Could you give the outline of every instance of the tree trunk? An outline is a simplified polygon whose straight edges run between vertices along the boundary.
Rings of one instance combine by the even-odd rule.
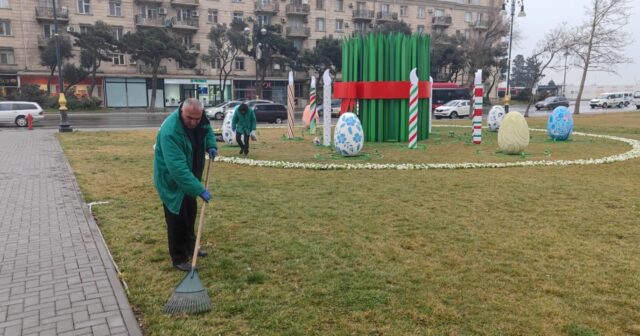
[[[95,86],[96,81],[96,77],[97,67],[94,66],[92,69],[92,79],[91,84],[88,90],[88,96],[91,97]]]
[[[597,8],[594,11],[594,17],[592,23],[589,41],[588,43],[587,50],[586,58],[584,59],[583,72],[581,77],[581,81],[579,87],[579,89],[574,108],[574,114],[580,114],[580,104],[588,70],[590,61],[593,44],[593,40],[596,28],[597,22],[596,24]]]
[[[157,75],[159,66],[159,62],[158,64],[154,64],[152,67],[152,77],[151,100],[149,106],[149,110],[151,111],[155,111],[156,94],[157,86]]]

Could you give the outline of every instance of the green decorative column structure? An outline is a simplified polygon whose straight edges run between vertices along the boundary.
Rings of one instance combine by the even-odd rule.
[[[362,123],[366,142],[407,142],[409,138],[409,97],[410,89],[409,74],[412,69],[416,67],[419,81],[419,91],[418,140],[428,139],[429,132],[430,76],[430,36],[421,34],[408,35],[400,34],[371,34],[364,36],[357,36],[342,40],[342,81],[334,84],[334,97],[342,99],[341,113],[351,111],[358,115]],[[356,104],[360,110],[355,111]]]

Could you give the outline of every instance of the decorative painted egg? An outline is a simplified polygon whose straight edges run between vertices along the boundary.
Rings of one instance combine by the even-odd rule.
[[[311,116],[310,105],[307,105],[304,110],[303,113],[303,117],[302,117],[305,129],[306,128],[310,128],[311,118]],[[316,108],[316,113],[315,118],[316,128],[318,125],[319,118],[318,116],[318,112]]]
[[[488,114],[487,120],[488,126],[491,131],[497,132],[500,127],[500,124],[505,115],[505,112],[504,107],[499,105],[494,105],[491,109]]]
[[[364,143],[364,135],[361,123],[357,116],[353,113],[348,112],[341,115],[336,124],[334,134],[334,143],[336,151],[340,153],[344,156],[354,156],[358,154],[363,147]]]
[[[518,154],[524,150],[529,144],[529,130],[527,122],[521,113],[516,111],[509,111],[502,120],[498,133],[498,146],[505,154]]]
[[[223,139],[227,145],[234,146],[238,146],[237,142],[236,141],[236,135],[234,131],[232,129],[232,120],[234,112],[235,111],[230,111],[228,112],[227,112],[223,121],[222,129],[222,133]]]
[[[557,106],[549,116],[547,125],[547,129],[549,137],[554,140],[558,141],[562,141],[567,140],[570,136],[572,132],[574,123],[571,111],[567,107],[563,106]]]

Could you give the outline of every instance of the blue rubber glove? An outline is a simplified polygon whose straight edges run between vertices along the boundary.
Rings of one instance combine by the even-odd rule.
[[[206,188],[204,192],[203,192],[199,195],[204,201],[208,203],[211,198],[211,194],[210,193]]]
[[[232,131],[235,132],[236,132],[236,128],[232,128]]]
[[[217,155],[218,155],[217,150],[215,147],[212,147],[208,149],[209,158],[212,160],[214,160]]]

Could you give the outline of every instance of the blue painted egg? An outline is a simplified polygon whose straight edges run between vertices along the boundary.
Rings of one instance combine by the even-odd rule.
[[[334,140],[335,150],[345,156],[354,156],[358,154],[363,147],[364,143],[364,135],[361,123],[357,116],[353,113],[345,113],[341,115],[336,124],[334,134]]]
[[[547,129],[549,137],[554,140],[558,141],[562,141],[567,140],[570,136],[572,132],[574,123],[572,113],[567,107],[561,106],[557,106],[552,112],[549,116],[547,125]]]
[[[222,133],[223,139],[227,145],[234,146],[238,146],[237,142],[236,141],[236,135],[235,133],[232,129],[232,120],[234,112],[232,111],[228,111],[230,112],[227,112],[223,121],[222,129]]]
[[[506,113],[505,114],[505,110],[501,105],[497,105],[492,107],[488,114],[487,121],[488,126],[491,131],[497,132],[500,127],[500,124]]]

